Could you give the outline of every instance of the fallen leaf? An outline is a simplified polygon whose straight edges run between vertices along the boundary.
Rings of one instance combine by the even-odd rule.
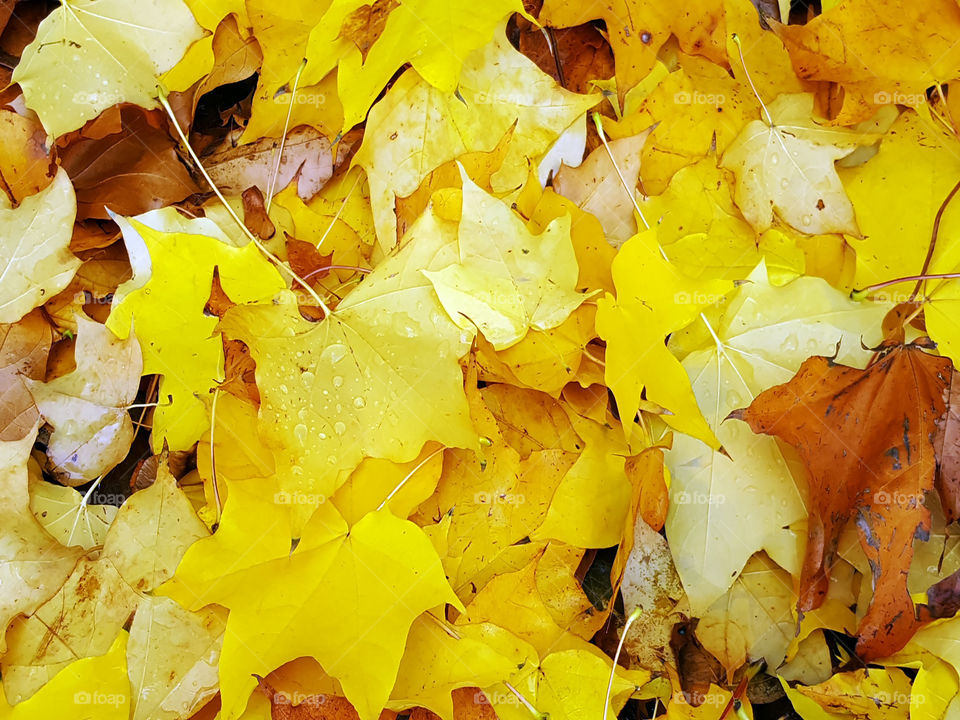
[[[624,641],[624,646],[640,666],[651,670],[659,667],[668,656],[674,626],[680,618],[679,612],[682,608],[683,591],[679,577],[674,567],[666,540],[640,518],[636,523],[632,547],[624,565],[622,582],[620,586],[624,604],[624,611],[628,616],[639,608],[641,613],[632,624]]]
[[[156,481],[149,487],[134,494],[122,506],[104,543],[102,557],[110,561],[128,585],[140,592],[149,592],[171,577],[188,548],[197,541],[210,535],[208,530],[196,515],[190,502],[178,486],[175,478],[161,460]]]
[[[305,54],[307,61],[304,81],[309,84],[320,80],[338,65],[338,90],[344,109],[344,131],[364,120],[370,106],[395,72],[408,61],[420,77],[443,93],[451,93],[457,88],[465,58],[473,51],[487,43],[500,29],[502,21],[511,13],[523,9],[519,0],[497,0],[480,5],[457,1],[454,5],[440,0],[414,0],[408,3],[366,3],[361,0],[346,0],[332,4],[310,35]],[[362,30],[357,26],[368,23]],[[378,19],[370,25],[371,17]]]
[[[879,657],[899,650],[916,630],[916,619],[906,585],[906,572],[911,559],[913,537],[926,538],[930,525],[929,511],[923,506],[923,493],[932,490],[935,461],[932,440],[935,424],[945,413],[944,398],[952,365],[949,360],[926,353],[917,345],[886,347],[866,370],[842,365],[820,355],[807,359],[790,382],[765,391],[739,414],[755,432],[774,434],[797,448],[810,473],[808,545],[799,587],[799,610],[811,610],[822,604],[842,525],[855,512],[862,547],[871,563],[875,594],[858,630],[858,653],[865,658]]]
[[[560,219],[552,222],[540,236],[533,236],[507,206],[478,187],[464,173],[462,195],[462,213],[457,235],[459,262],[434,270],[424,270],[448,315],[463,331],[478,328],[495,349],[502,350],[520,341],[530,329],[547,330],[560,325],[586,298],[574,291],[577,272],[576,258],[569,237],[569,224]]]
[[[37,520],[44,528],[50,534],[66,547],[79,546],[86,550],[102,545],[108,529],[115,517],[119,508],[113,505],[93,504],[84,501],[84,494],[70,487],[66,487],[37,479],[30,482],[30,508]]]
[[[667,349],[663,341],[668,334],[693,322],[704,307],[722,302],[732,284],[721,280],[694,281],[676,270],[660,254],[656,229],[651,229],[632,238],[623,246],[614,261],[613,270],[618,297],[608,295],[598,301],[597,330],[607,344],[605,377],[607,385],[613,390],[621,416],[627,425],[631,424],[638,411],[642,393],[646,388],[646,398],[668,409],[672,413],[664,418],[672,427],[700,438],[716,448],[719,443],[703,417],[680,365]],[[638,336],[644,339],[638,348]]]
[[[735,672],[746,663],[764,659],[767,667],[776,668],[781,664],[796,630],[796,624],[792,612],[796,599],[791,576],[763,554],[756,554],[749,560],[728,592],[703,613],[696,628],[696,634],[703,647],[719,660],[726,671],[728,683],[733,680]]]
[[[853,207],[834,168],[835,161],[850,154],[860,144],[871,140],[848,130],[821,126],[810,120],[814,99],[811,94],[781,96],[769,104],[765,120],[755,120],[747,125],[723,155],[722,166],[730,169],[737,175],[736,200],[744,216],[757,232],[767,231],[778,218],[798,231],[809,234],[836,232],[859,236]]]
[[[649,130],[631,137],[621,138],[609,142],[609,151],[603,146],[597,148],[576,168],[563,166],[552,183],[556,191],[599,219],[611,244],[618,247],[637,232],[634,207],[637,181],[640,173],[640,153],[650,133]]]
[[[102,136],[88,137],[82,130],[76,138],[70,136],[67,143],[58,150],[62,166],[69,174],[76,193],[79,220],[90,218],[109,219],[107,209],[122,215],[135,215],[172,204],[200,191],[180,157],[161,116],[132,106],[120,108],[121,125],[115,131]]]
[[[266,196],[279,191],[296,179],[298,195],[305,200],[312,199],[332,175],[334,161],[329,140],[313,127],[300,126],[291,130],[284,139],[265,138],[252,143],[218,151],[204,159],[204,166],[218,188],[227,195],[239,195],[249,187],[256,187]],[[282,141],[282,154],[278,161],[278,157]]]
[[[353,162],[367,170],[376,235],[384,249],[396,245],[395,197],[409,197],[434,168],[467,152],[492,150],[508,130],[515,125],[514,138],[500,169],[490,178],[494,193],[519,187],[527,177],[527,160],[542,155],[562,132],[599,100],[598,96],[577,95],[557,87],[556,82],[510,46],[499,30],[493,41],[469,54],[464,61],[458,88],[460,100],[433,87],[414,72],[405,72],[370,112],[362,145]]]
[[[143,364],[139,343],[131,331],[125,340],[119,339],[103,326],[78,313],[77,318],[76,370],[48,382],[27,381],[27,385],[45,421],[54,428],[47,450],[49,470],[65,485],[77,486],[106,474],[128,454],[133,437],[133,425],[126,407],[136,398]]]
[[[0,151],[0,182],[10,201],[18,205],[23,199],[39,192],[48,186],[56,173],[55,163],[46,144],[46,133],[35,117],[28,117],[3,109],[0,113],[0,137],[3,141]]]
[[[80,261],[68,250],[76,209],[74,192],[66,172],[61,168],[50,185],[38,193],[23,199],[18,207],[12,208],[5,195],[0,198],[0,273],[2,285],[0,292],[0,323],[13,323],[66,287],[80,265]]]
[[[301,493],[306,501],[293,506],[297,526],[302,525],[313,508],[332,495],[366,455],[405,463],[418,455],[425,441],[436,440],[453,447],[470,447],[475,441],[463,394],[462,375],[457,359],[466,353],[468,338],[447,318],[422,271],[445,267],[456,260],[454,225],[427,212],[411,230],[408,242],[395,254],[380,264],[322,323],[309,323],[300,316],[292,293],[280,295],[280,305],[239,307],[229,310],[220,327],[227,336],[245,341],[257,363],[257,379],[261,395],[260,428],[275,453],[284,491]]]
[[[822,683],[809,687],[797,685],[794,690],[811,699],[830,713],[859,718],[878,718],[884,720],[907,720],[911,703],[911,680],[901,669],[867,668],[849,672],[839,673]]]
[[[220,666],[220,682],[224,718],[239,717],[255,684],[251,673],[265,673],[298,656],[314,656],[341,685],[363,720],[376,718],[390,694],[411,624],[420,613],[443,602],[458,603],[442,572],[439,558],[424,534],[413,523],[395,518],[385,509],[368,514],[349,530],[331,505],[323,505],[291,554],[288,534],[286,545],[272,558],[233,573],[240,583],[215,583],[205,596],[230,609]],[[184,562],[183,575],[178,577],[188,594],[201,587],[189,579],[189,567],[195,563],[205,564],[204,554],[219,544],[216,536],[193,547]],[[220,527],[226,528],[228,522],[260,522],[256,515],[246,516],[225,516]],[[253,597],[245,591],[251,582],[265,590]],[[371,581],[383,590],[375,595],[363,592]],[[299,629],[305,621],[317,632],[304,635]],[[192,599],[190,605],[199,609],[206,603]],[[291,601],[292,590],[300,600]]]
[[[252,243],[240,248],[235,247],[217,226],[207,219],[184,220],[172,208],[148,213],[137,219],[118,218],[135,276],[118,288],[106,326],[119,337],[125,338],[134,324],[143,351],[144,372],[162,374],[158,397],[164,402],[155,410],[152,440],[155,451],[160,451],[165,439],[173,451],[189,448],[209,425],[205,402],[221,372],[222,348],[219,338],[212,337],[217,320],[201,313],[209,297],[214,268],[218,270],[221,284],[233,300],[240,303],[269,298],[284,286],[281,276]]]
[[[159,0],[146,7],[134,7],[119,0],[78,0],[56,9],[40,23],[36,37],[25,50],[14,71],[13,80],[22,88],[27,105],[37,113],[47,133],[55,138],[79,127],[105,109],[118,103],[129,102],[148,108],[156,107],[157,76],[175,65],[189,45],[201,36],[201,29],[182,0]]]
[[[162,597],[142,597],[131,625],[127,648],[128,668],[131,684],[131,719],[136,720],[177,720],[188,717],[216,693],[218,682],[217,664],[225,626],[224,611],[214,607],[191,613],[170,599]],[[156,642],[159,636],[166,640],[163,644]]]

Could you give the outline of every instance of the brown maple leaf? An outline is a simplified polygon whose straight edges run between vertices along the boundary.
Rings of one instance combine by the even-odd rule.
[[[858,630],[857,653],[867,659],[888,655],[903,647],[918,627],[906,580],[912,557],[913,538],[928,539],[931,515],[924,505],[924,494],[933,490],[936,465],[934,442],[938,422],[946,413],[946,395],[953,366],[949,359],[928,354],[919,344],[886,346],[866,369],[843,366],[819,356],[808,358],[789,382],[764,391],[747,409],[734,411],[730,417],[746,421],[755,432],[774,435],[797,448],[809,472],[809,515],[807,548],[800,583],[798,605],[800,612],[817,608],[824,600],[840,533],[850,517],[855,515],[862,547],[872,568],[874,596]]]

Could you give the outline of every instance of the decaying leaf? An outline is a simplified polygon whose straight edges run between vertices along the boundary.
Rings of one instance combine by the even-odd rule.
[[[43,190],[24,199],[17,208],[12,208],[5,195],[0,198],[0,276],[0,322],[13,323],[66,287],[80,265],[80,261],[68,249],[76,208],[74,192],[66,172],[60,168],[51,184]]]
[[[47,451],[51,471],[66,485],[78,485],[105,474],[126,456],[133,438],[133,426],[126,407],[136,396],[143,364],[139,345],[132,331],[125,340],[119,340],[105,327],[81,315],[77,315],[78,338],[75,350],[76,370],[46,383],[28,380],[28,386],[43,418],[54,428]]]
[[[952,362],[928,353],[918,345],[885,347],[873,363],[864,370],[835,363],[829,358],[814,356],[805,361],[791,381],[760,394],[747,409],[733,414],[757,431],[775,435],[797,448],[810,474],[808,545],[800,583],[799,610],[812,610],[822,603],[835,557],[838,537],[844,521],[854,513],[863,549],[871,563],[874,596],[858,631],[858,651],[865,657],[880,657],[900,649],[916,629],[915,613],[906,586],[906,573],[912,554],[913,538],[926,538],[930,527],[929,512],[923,504],[924,493],[932,491],[935,462],[932,440],[936,422],[945,414],[944,395],[949,383]]]

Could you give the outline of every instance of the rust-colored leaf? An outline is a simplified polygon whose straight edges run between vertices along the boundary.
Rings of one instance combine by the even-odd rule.
[[[332,253],[324,255],[320,253],[315,245],[309,242],[303,241],[287,235],[286,240],[288,260],[292,269],[302,278],[312,284],[325,276],[329,272],[328,268],[331,263],[333,257]]]
[[[960,378],[955,370],[951,375],[948,399],[948,411],[942,422],[938,424],[938,432],[935,442],[938,463],[935,479],[935,487],[940,497],[947,525],[960,518]]]
[[[825,598],[840,531],[851,516],[855,516],[862,546],[873,571],[874,598],[858,630],[857,653],[866,659],[888,655],[902,648],[916,629],[917,621],[906,583],[914,538],[927,539],[931,517],[923,502],[925,493],[934,490],[936,423],[946,414],[945,394],[950,382],[952,361],[930,354],[917,344],[884,347],[871,365],[863,370],[833,363],[829,357],[809,357],[788,383],[771,388],[757,397],[749,408],[730,414],[749,423],[754,432],[774,435],[797,448],[809,472],[809,505],[808,544],[800,582],[798,607],[802,612],[818,608]]]
[[[70,139],[60,153],[63,167],[67,170],[76,191],[79,219],[93,218],[108,219],[107,208],[119,214],[134,215],[180,201],[200,190],[177,154],[174,142],[164,129],[162,117],[158,112],[148,112],[136,107],[126,106],[119,111],[119,126],[102,122],[103,118],[94,121]]]
[[[244,224],[258,237],[265,240],[273,237],[276,231],[274,226],[267,213],[262,192],[256,187],[250,187],[242,193],[242,199],[244,214]]]

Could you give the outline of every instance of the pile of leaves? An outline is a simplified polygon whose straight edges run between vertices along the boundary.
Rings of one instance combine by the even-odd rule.
[[[10,0],[0,3],[0,608],[0,719],[295,720],[555,720],[763,718],[929,720],[960,717],[960,384],[953,369],[960,352],[960,110],[960,8],[954,0],[823,0],[817,3],[516,0],[61,0]]]

